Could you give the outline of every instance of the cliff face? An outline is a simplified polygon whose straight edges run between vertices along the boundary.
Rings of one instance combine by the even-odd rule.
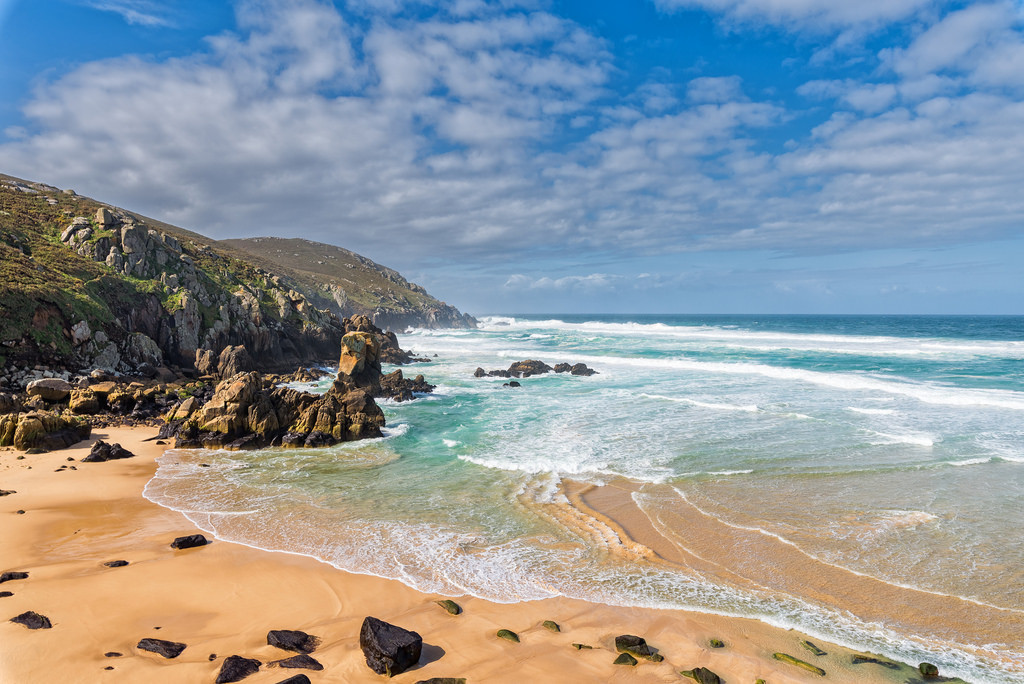
[[[158,373],[166,367],[187,372],[195,370],[197,361],[219,355],[228,346],[244,346],[256,367],[266,371],[293,370],[296,365],[334,357],[345,332],[338,314],[355,311],[373,314],[385,326],[426,325],[431,326],[472,325],[475,321],[429,296],[391,270],[340,249],[363,266],[357,278],[318,274],[323,282],[269,259],[258,259],[249,252],[49,186],[0,176],[0,369],[0,384],[15,386],[30,380],[35,366],[72,372],[97,368],[118,372]],[[342,264],[338,271],[348,275],[358,270]],[[336,248],[318,244],[320,251]]]

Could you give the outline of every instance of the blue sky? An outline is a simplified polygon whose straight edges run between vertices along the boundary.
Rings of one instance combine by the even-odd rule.
[[[330,2],[311,0],[0,0],[0,171],[64,187],[216,237],[297,236],[345,246],[401,271],[434,294],[470,312],[1024,313],[1024,9],[1020,1],[864,0],[851,4],[820,0],[354,0]]]

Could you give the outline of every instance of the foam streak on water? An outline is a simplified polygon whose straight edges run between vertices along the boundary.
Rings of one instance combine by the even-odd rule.
[[[477,331],[413,331],[401,337],[402,346],[434,360],[414,368],[439,386],[436,394],[405,403],[385,403],[386,438],[321,450],[241,452],[171,451],[164,456],[145,496],[184,513],[210,534],[255,546],[312,555],[346,570],[396,578],[426,592],[510,602],[562,595],[621,605],[676,607],[748,616],[910,662],[937,661],[947,672],[975,682],[1022,683],[1024,668],[1024,538],[1024,322],[1021,318],[784,317],[505,317],[487,317]],[[633,483],[638,516],[645,516],[672,553],[654,553],[563,493],[569,479],[585,483]],[[551,374],[523,379],[521,388],[503,387],[505,378],[473,378],[474,368],[497,369],[526,358],[588,364],[600,372],[591,378]],[[898,616],[870,600],[873,591],[919,608]],[[721,548],[751,550],[732,556],[708,542],[718,534]],[[776,577],[764,573],[765,563],[787,568]],[[830,579],[815,590],[816,576]]]

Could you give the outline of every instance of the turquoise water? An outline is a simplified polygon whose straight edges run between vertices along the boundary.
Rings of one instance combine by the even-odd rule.
[[[400,337],[402,346],[434,360],[406,369],[438,385],[437,393],[403,404],[385,402],[386,438],[320,450],[240,452],[170,451],[145,494],[158,503],[185,512],[199,527],[224,539],[319,557],[342,569],[394,578],[427,592],[511,602],[561,595],[617,605],[676,607],[747,616],[909,662],[938,661],[945,671],[975,682],[1024,682],[1024,536],[1024,317],[629,316],[493,316],[474,331],[413,331]],[[673,545],[703,562],[653,562],[615,529],[567,496],[567,483],[629,482],[636,509]],[[894,614],[891,607],[804,590],[801,579],[822,573],[853,583],[876,579],[929,617]],[[600,373],[590,378],[551,374],[524,379],[519,389],[503,388],[504,378],[473,378],[474,368],[497,369],[526,358],[591,365]],[[712,548],[687,522],[700,518],[719,531],[722,548]],[[716,552],[730,573],[714,571]]]

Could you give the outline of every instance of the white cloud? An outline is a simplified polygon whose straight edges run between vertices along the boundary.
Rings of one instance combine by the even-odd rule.
[[[96,10],[112,12],[120,15],[126,23],[151,27],[172,25],[171,20],[166,16],[167,8],[164,4],[150,0],[82,0],[83,4]]]
[[[907,18],[932,6],[945,4],[939,0],[860,0],[856,2],[847,2],[832,0],[655,0],[656,5],[664,10],[685,9],[702,9],[725,15],[734,21],[772,24],[788,28],[821,32],[863,27],[871,28]]]
[[[532,278],[522,274],[514,274],[506,280],[504,287],[510,290],[570,291],[593,292],[616,290],[626,278],[622,276],[602,273],[594,273],[583,276],[566,276],[555,279],[548,277]]]

